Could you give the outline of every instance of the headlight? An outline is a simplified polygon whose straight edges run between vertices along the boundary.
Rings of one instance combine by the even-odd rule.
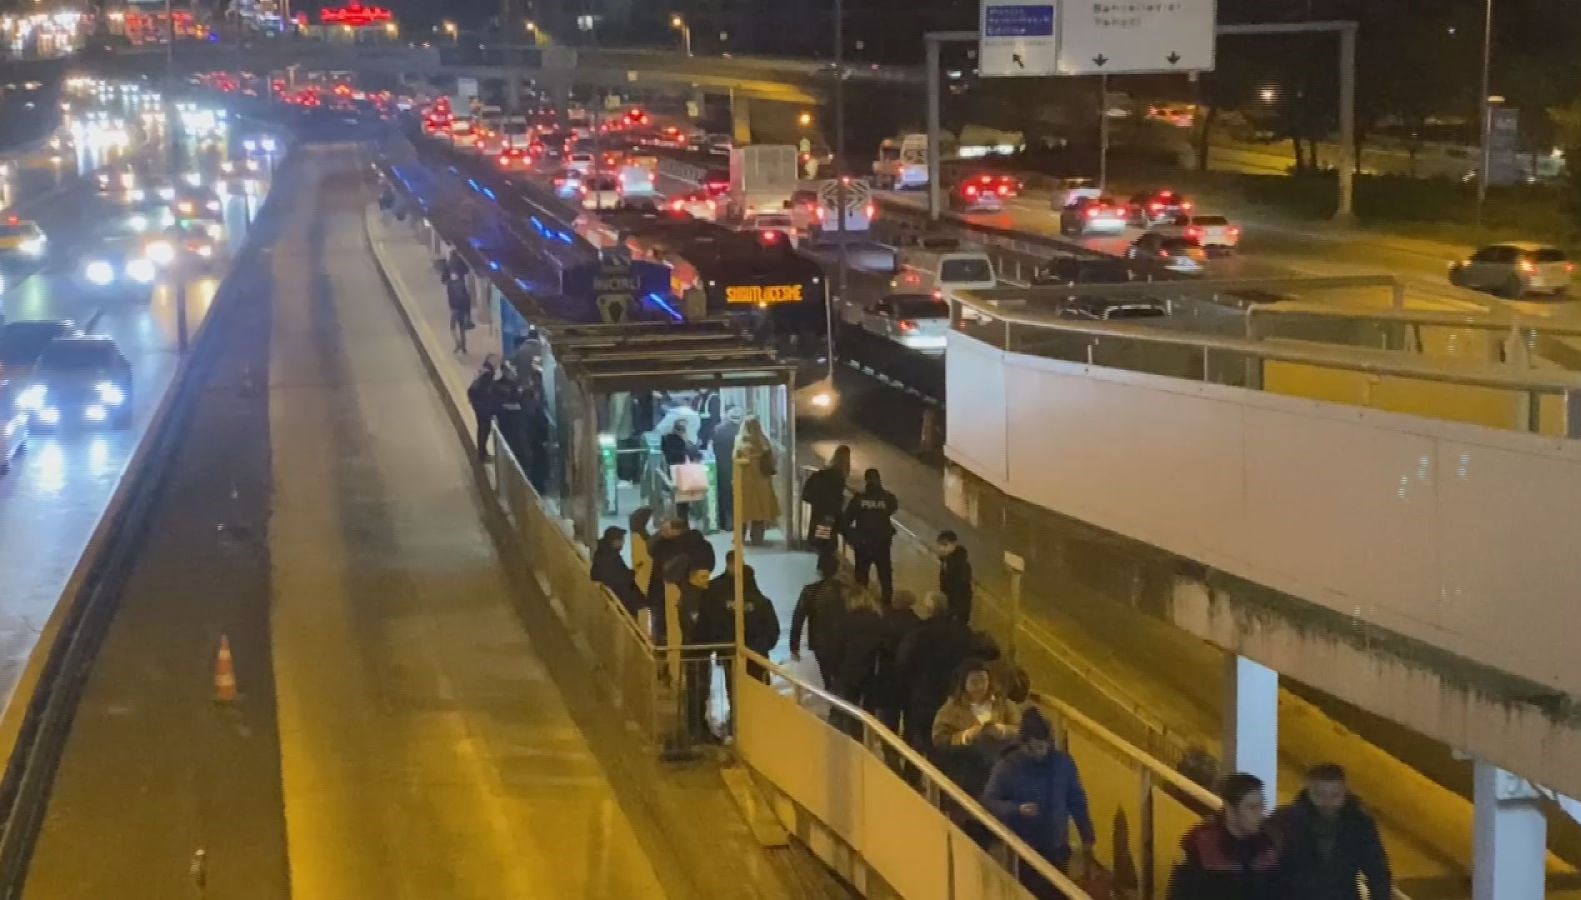
[[[149,243],[145,249],[146,259],[160,266],[168,265],[175,260],[175,248],[169,241],[157,240]]]
[[[233,162],[229,160],[225,160],[220,163],[221,171],[227,174],[234,172],[235,167]]]
[[[185,174],[185,179],[188,184],[194,187],[199,187],[202,183],[202,177],[200,173],[196,172],[189,172]]]
[[[135,214],[128,218],[128,224],[132,230],[140,232],[148,230],[149,222],[146,216],[141,214]]]
[[[157,275],[157,270],[154,262],[146,259],[134,259],[127,264],[126,270],[127,276],[137,283],[146,284],[153,282]]]
[[[158,190],[158,196],[163,200],[168,201],[173,199],[175,192],[173,187],[167,187],[163,187]]]
[[[46,386],[41,384],[33,384],[24,389],[16,396],[15,405],[19,410],[30,411],[42,408],[47,392]]]
[[[140,189],[132,189],[127,192],[127,196],[130,201],[139,202],[145,199],[145,192]]]
[[[101,403],[108,406],[118,406],[125,402],[125,394],[123,389],[112,381],[100,381],[95,386],[95,390]]]
[[[267,153],[271,153],[275,151],[276,147],[276,143],[274,139],[267,136],[260,141],[259,146]]]
[[[19,245],[19,249],[23,254],[31,256],[41,255],[44,251],[46,239],[42,236],[23,239]]]
[[[132,189],[135,185],[135,175],[129,172],[121,173],[120,180],[121,186],[126,189]]]
[[[206,202],[205,207],[209,212],[218,212],[220,209],[220,202],[217,200],[210,200]]]
[[[196,247],[195,250],[198,256],[206,259],[212,257],[213,253],[213,246],[208,244],[203,244]]]
[[[52,407],[47,407],[38,410],[38,417],[43,423],[53,425],[59,421],[59,409]]]
[[[84,409],[84,418],[89,421],[100,422],[104,421],[107,417],[107,411],[104,405],[98,404],[89,404]]]
[[[109,262],[102,260],[95,260],[88,263],[85,269],[85,277],[93,284],[99,286],[106,286],[114,281],[114,268]]]

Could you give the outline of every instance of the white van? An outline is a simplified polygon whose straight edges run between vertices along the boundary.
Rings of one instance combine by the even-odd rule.
[[[900,269],[890,283],[890,292],[903,294],[930,293],[938,299],[955,300],[959,291],[992,289],[998,285],[992,261],[983,251],[956,247],[903,249]]]

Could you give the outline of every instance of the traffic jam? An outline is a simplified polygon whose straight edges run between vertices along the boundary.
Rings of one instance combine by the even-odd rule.
[[[60,127],[47,140],[55,173],[55,192],[70,188],[81,200],[17,204],[0,212],[0,270],[6,282],[4,321],[0,326],[1,470],[39,434],[128,429],[134,424],[134,374],[127,350],[95,327],[107,311],[168,309],[171,298],[211,293],[242,234],[264,200],[274,164],[284,149],[274,136],[236,125],[223,107],[189,100],[168,101],[141,83],[79,78],[66,82]],[[7,172],[20,168],[20,161],[7,161]],[[58,314],[75,308],[81,315]]]

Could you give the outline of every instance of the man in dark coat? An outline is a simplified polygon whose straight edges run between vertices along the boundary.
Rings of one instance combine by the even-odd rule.
[[[488,443],[497,411],[497,397],[494,386],[496,375],[492,355],[484,360],[482,366],[467,390],[467,396],[474,413],[476,426],[475,437],[477,458],[481,461],[487,461],[491,458],[488,452]]]
[[[1348,790],[1344,770],[1336,764],[1322,764],[1308,771],[1304,790],[1290,804],[1278,810],[1271,819],[1270,828],[1280,841],[1283,866],[1290,889],[1289,900],[1361,900],[1358,876],[1366,882],[1368,897],[1386,900],[1392,896],[1392,879],[1389,861],[1374,820]]]
[[[966,548],[960,544],[957,534],[950,530],[940,531],[934,548],[941,561],[939,577],[939,589],[946,597],[950,613],[964,624],[969,624],[973,598],[973,574]]]
[[[854,553],[855,578],[859,586],[867,586],[871,571],[876,569],[883,606],[887,608],[893,596],[892,542],[895,533],[892,518],[898,509],[898,501],[894,494],[884,489],[879,471],[873,467],[864,471],[864,490],[851,498],[843,514],[841,526]]]
[[[815,654],[824,686],[829,691],[837,690],[841,671],[841,646],[844,635],[843,625],[846,613],[848,587],[840,580],[838,559],[831,554],[823,554],[817,560],[819,579],[803,588],[793,611],[790,650],[793,659],[800,660],[804,627],[807,634],[807,647]]]
[[[802,498],[809,508],[807,540],[810,549],[820,554],[836,550],[841,523],[840,518],[845,508],[846,482],[851,470],[851,451],[847,445],[840,445],[834,452],[828,465],[809,476],[803,485]]]
[[[905,691],[903,735],[910,745],[926,754],[932,745],[931,731],[935,715],[957,685],[959,667],[970,656],[974,638],[968,626],[950,614],[944,595],[933,591],[925,597],[919,614],[923,620],[899,645],[896,655],[896,674]]]
[[[1287,900],[1290,896],[1282,869],[1280,846],[1265,824],[1266,801],[1261,780],[1247,773],[1237,772],[1227,777],[1220,791],[1224,809],[1192,828],[1182,839],[1182,856],[1172,872],[1167,896],[1169,900]]]
[[[906,590],[895,591],[889,607],[883,614],[882,629],[882,641],[879,648],[870,695],[872,699],[875,716],[892,731],[901,733],[901,724],[907,696],[907,688],[898,671],[897,658],[900,646],[921,623],[914,608],[917,602],[914,594]]]
[[[743,416],[739,406],[730,406],[724,410],[724,421],[713,430],[711,446],[715,462],[717,490],[716,505],[720,530],[730,531],[734,528],[733,486],[734,470],[733,463],[734,447],[742,426]]]
[[[1036,708],[1026,711],[1020,725],[1020,743],[995,763],[982,796],[983,805],[1013,832],[1057,868],[1066,869],[1072,854],[1068,836],[1069,825],[1073,823],[1088,854],[1096,843],[1096,835],[1086,795],[1073,759],[1053,745],[1051,727]],[[1028,868],[1023,868],[1023,881],[1039,895],[1043,880]]]
[[[645,601],[638,590],[632,570],[626,563],[622,555],[627,530],[616,526],[606,528],[592,555],[590,573],[592,580],[607,587],[634,617]]]
[[[648,603],[651,611],[655,643],[662,646],[666,643],[667,629],[665,590],[666,578],[670,579],[670,583],[679,583],[674,577],[676,560],[684,555],[683,537],[685,530],[684,525],[677,519],[664,519],[650,544],[651,572],[648,589]]]

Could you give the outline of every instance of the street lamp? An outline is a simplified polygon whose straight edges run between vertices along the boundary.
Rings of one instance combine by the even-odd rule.
[[[1481,91],[1479,98],[1480,132],[1480,166],[1477,183],[1476,224],[1481,227],[1491,164],[1490,126],[1491,120],[1490,86],[1491,43],[1491,32],[1493,21],[1493,0],[1485,0],[1485,15],[1482,58]]]
[[[681,31],[685,53],[689,57],[693,55],[692,49],[691,34],[690,27],[679,14],[672,14],[670,21],[671,28]]]
[[[449,36],[454,40],[458,40],[458,36],[459,32],[457,24],[453,21],[449,20],[444,20],[441,25],[441,31],[445,34]]]

